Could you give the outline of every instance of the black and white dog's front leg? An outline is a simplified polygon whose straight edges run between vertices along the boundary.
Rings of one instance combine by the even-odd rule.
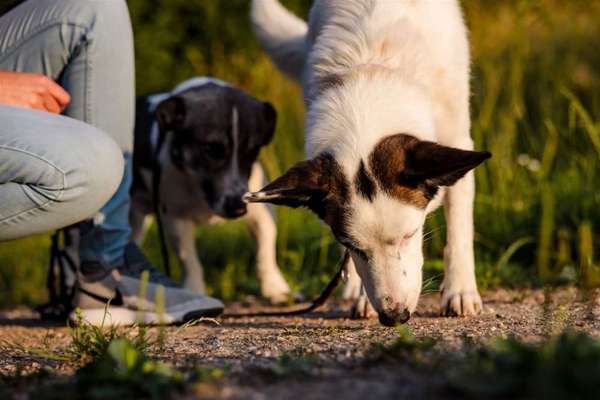
[[[268,206],[263,203],[248,204],[246,217],[249,229],[255,240],[256,244],[256,270],[260,285],[262,297],[274,304],[285,303],[290,300],[291,290],[284,278],[277,263],[276,256],[276,238],[277,232],[274,218]],[[265,182],[264,172],[260,164],[256,161],[253,165],[250,178],[248,184],[250,192],[258,191],[264,186]]]
[[[195,240],[195,222],[189,219],[177,218],[173,218],[167,215],[163,216],[166,235],[171,244],[180,263],[183,266],[185,274],[183,283],[184,287],[190,289],[199,294],[206,294],[206,289],[203,268],[198,257]]]

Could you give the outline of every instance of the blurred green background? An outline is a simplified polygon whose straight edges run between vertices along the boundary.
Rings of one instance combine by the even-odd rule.
[[[472,53],[472,132],[477,148],[491,151],[494,157],[477,170],[476,231],[477,276],[481,287],[538,285],[545,282],[593,285],[598,283],[594,253],[598,254],[598,227],[600,223],[600,125],[598,121],[600,110],[600,1],[517,0],[513,1],[467,0],[462,2],[469,28]],[[303,157],[303,106],[300,88],[277,71],[258,46],[248,23],[248,0],[128,0],[135,33],[138,94],[167,90],[182,80],[195,75],[209,75],[224,79],[275,105],[280,115],[275,140],[259,156],[272,179]],[[278,208],[278,260],[286,276],[295,289],[311,296],[320,290],[332,274],[340,251],[327,229],[307,211]],[[197,229],[197,244],[212,294],[228,300],[259,292],[254,273],[253,243],[242,221]],[[46,300],[44,282],[50,236],[41,236],[0,244],[0,304],[33,304]],[[426,276],[440,279],[445,224],[440,209],[427,220]],[[151,229],[143,248],[154,261],[161,263],[155,231]],[[310,1],[281,1],[303,18],[307,15]],[[10,0],[0,5],[0,14],[16,1]]]

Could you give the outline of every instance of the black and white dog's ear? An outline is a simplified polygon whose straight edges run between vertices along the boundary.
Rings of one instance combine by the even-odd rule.
[[[155,111],[155,116],[162,131],[181,129],[184,125],[186,117],[186,107],[184,99],[178,96],[173,96],[159,103]]]
[[[319,157],[312,160],[301,161],[296,164],[285,173],[258,192],[248,193],[244,195],[243,200],[248,203],[255,202],[271,203],[278,205],[283,205],[295,208],[303,206],[308,207],[312,209],[315,204],[321,201],[329,193],[329,184],[326,173],[323,169],[324,165],[321,158]]]
[[[274,135],[276,126],[277,118],[277,113],[273,106],[268,102],[262,102],[263,112],[263,140],[262,145],[266,145],[271,142]]]
[[[424,182],[430,185],[437,186],[451,186],[469,171],[491,157],[491,153],[484,151],[472,151],[443,146],[433,142],[423,141],[419,141],[408,148],[406,152],[406,162],[405,169],[402,173],[402,178],[408,180],[418,182]]]

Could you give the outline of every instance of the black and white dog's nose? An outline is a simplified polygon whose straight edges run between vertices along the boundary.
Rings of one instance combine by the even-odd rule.
[[[242,216],[247,213],[246,203],[242,199],[241,193],[239,196],[227,196],[225,200],[224,209],[227,218],[236,218]]]

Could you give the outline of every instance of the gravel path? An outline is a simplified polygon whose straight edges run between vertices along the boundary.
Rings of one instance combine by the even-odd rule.
[[[334,304],[321,311],[304,317],[284,318],[224,318],[183,329],[169,326],[164,347],[153,354],[169,364],[183,367],[191,363],[228,368],[227,377],[216,384],[201,384],[202,393],[217,398],[266,398],[315,399],[339,397],[344,399],[409,397],[416,398],[439,397],[439,380],[436,375],[405,363],[384,361],[374,362],[369,361],[374,344],[387,344],[399,335],[396,330],[379,325],[376,320],[352,320],[347,318],[348,305]],[[409,330],[417,337],[430,337],[436,339],[436,349],[459,355],[464,345],[483,342],[493,337],[513,335],[528,340],[536,340],[549,333],[559,332],[568,326],[600,337],[600,290],[585,294],[573,288],[556,290],[546,297],[542,290],[490,291],[484,295],[485,310],[481,315],[471,318],[442,318],[437,315],[438,295],[424,296],[416,314],[408,323]],[[72,374],[75,366],[70,363],[46,358],[52,351],[66,347],[70,341],[68,328],[41,323],[30,310],[21,308],[0,313],[0,376],[13,376],[19,371],[26,374],[44,368],[51,370],[51,376],[61,377]],[[232,303],[230,310],[236,312],[257,309]],[[16,393],[25,388],[16,387]]]

